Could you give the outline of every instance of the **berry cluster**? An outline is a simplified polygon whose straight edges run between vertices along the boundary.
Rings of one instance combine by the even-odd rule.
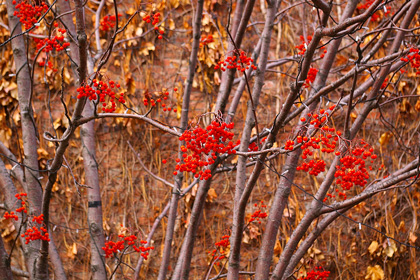
[[[401,58],[401,61],[408,62],[410,62],[410,64],[412,68],[417,70],[416,75],[420,75],[420,69],[419,71],[420,65],[420,54],[419,49],[415,48],[410,48],[410,53],[413,53],[410,55],[406,55],[408,56],[404,58]]]
[[[214,42],[213,36],[211,34],[209,35],[202,35],[201,39],[200,37],[200,42],[199,47],[201,48],[205,46],[210,43]]]
[[[294,47],[298,50],[299,50],[298,55],[304,55],[306,51],[307,47],[307,43],[308,45],[311,40],[312,40],[312,36],[307,36],[307,42],[305,42],[305,40],[304,36],[301,35],[300,38],[301,44]]]
[[[105,251],[105,258],[109,258],[110,257],[114,254],[124,251],[126,248],[126,246],[132,246],[135,252],[142,252],[141,255],[145,260],[147,260],[149,253],[149,251],[154,249],[154,247],[153,246],[147,247],[143,246],[147,244],[147,241],[141,240],[140,241],[141,246],[137,246],[136,247],[135,242],[138,238],[134,235],[126,236],[122,234],[121,234],[117,237],[121,239],[116,242],[110,241],[105,242],[105,246],[101,248]]]
[[[352,148],[349,154],[340,159],[341,166],[339,165],[336,166],[335,179],[337,177],[336,184],[342,187],[343,193],[336,189],[340,198],[345,199],[347,198],[345,191],[350,189],[354,186],[359,186],[364,187],[367,183],[368,178],[369,180],[369,175],[368,171],[366,167],[366,160],[371,159],[371,163],[373,163],[373,160],[377,159],[377,155],[373,153],[375,152],[371,146],[361,139],[358,146]],[[372,170],[371,166],[369,169]]]
[[[296,45],[295,47],[298,51],[298,55],[304,55],[307,49],[307,45],[311,42],[312,38],[312,36],[307,36],[307,42],[305,42],[305,40],[304,36],[301,35],[299,38],[300,38],[301,43],[300,45]],[[320,54],[320,58],[324,58],[324,57],[327,52],[325,46],[326,45],[322,46],[321,45],[320,50],[324,51]]]
[[[28,228],[25,232],[25,233],[21,235],[22,238],[25,237],[25,242],[27,245],[30,241],[39,240],[50,241],[49,234],[47,230],[44,226],[40,226],[39,230],[37,226],[33,226],[32,228]],[[33,217],[32,222],[35,222],[41,225],[43,224],[43,220],[44,218],[43,214],[39,214],[41,215]]]
[[[383,83],[382,84],[380,89],[385,89],[388,83],[389,79],[388,77],[386,78],[385,78]]]
[[[233,149],[241,142],[238,140],[235,145],[232,141],[234,135],[235,134],[229,131],[234,128],[234,123],[228,124],[214,120],[205,129],[198,126],[196,128],[187,130],[178,139],[186,142],[185,146],[181,146],[183,162],[181,164],[181,159],[177,158],[174,175],[177,175],[178,171],[183,172],[192,172],[195,178],[200,178],[200,180],[208,180],[211,176],[211,171],[207,169],[203,171],[203,168],[214,163],[217,155],[225,153],[230,154],[234,154],[237,152]]]
[[[45,60],[42,61],[41,61],[38,63],[40,67],[45,67],[43,66],[47,65],[47,68],[52,70],[53,72],[57,72],[58,70],[56,67],[55,69],[53,63],[49,60],[46,65]]]
[[[38,38],[34,38],[35,44],[36,42],[36,47],[37,51],[43,48],[42,50],[46,53],[48,53],[54,50],[58,52],[63,50],[69,46],[70,46],[70,42],[64,42],[64,34],[66,34],[66,29],[62,28],[58,28],[57,31],[57,35],[51,38],[40,39]],[[54,23],[54,27],[58,27],[58,23]]]
[[[292,151],[294,148],[294,144],[295,144],[293,140],[287,140],[285,144],[285,148],[283,149],[288,150]]]
[[[365,2],[361,3],[358,4],[356,8],[358,11],[362,12],[370,7],[375,1],[373,0],[366,0]],[[372,16],[370,20],[372,22],[376,22],[380,21],[382,17],[380,12],[378,11],[372,15]],[[384,15],[386,16],[391,13],[390,6],[384,6]]]
[[[116,16],[114,15],[107,15],[100,20],[100,25],[99,29],[103,31],[108,31],[112,28],[115,27],[116,21]],[[122,14],[118,13],[118,19],[119,21],[122,16]]]
[[[6,211],[3,217],[6,219],[15,219],[16,222],[18,219],[17,213],[21,213],[22,212],[27,213],[26,204],[26,203],[23,199],[23,197],[25,197],[28,195],[25,193],[18,193],[14,196],[19,200],[21,200],[21,205],[23,205],[15,210],[17,212],[16,215],[14,211],[11,211],[10,213]]]
[[[255,203],[254,206],[258,208],[251,216],[251,217],[248,222],[249,223],[256,221],[260,224],[261,224],[260,218],[261,219],[263,219],[267,217],[268,215],[265,211],[267,206],[264,203],[264,201],[260,201],[260,203]]]
[[[335,105],[329,107],[329,110],[320,109],[319,114],[307,113],[308,120],[303,116],[300,121],[304,123],[307,122],[320,132],[318,137],[297,136],[296,143],[301,144],[302,154],[302,159],[306,160],[310,156],[314,156],[314,150],[318,150],[319,152],[329,154],[334,152],[338,144],[339,136],[341,136],[341,132],[332,127],[330,127],[325,124],[329,116],[330,112],[334,110]],[[300,170],[307,172],[311,175],[317,176],[320,173],[325,171],[326,164],[324,160],[320,159],[310,159],[312,160],[302,162],[302,164],[297,167],[298,172]],[[293,150],[294,141],[289,140],[286,148]],[[341,152],[337,151],[334,155],[339,156]]]
[[[33,26],[38,20],[42,15],[44,13],[48,10],[48,7],[46,3],[42,1],[39,5],[34,5],[30,4],[26,1],[23,1],[19,3],[18,4],[16,0],[13,0],[12,3],[15,7],[16,11],[14,11],[14,16],[17,16],[23,25],[25,29],[29,29],[33,27]],[[34,27],[38,29],[38,26]]]
[[[297,279],[300,280],[325,280],[329,277],[330,273],[330,271],[324,271],[322,267],[320,265],[319,267],[315,267],[315,269],[307,273],[307,274],[304,278],[303,276]]]
[[[314,82],[314,81],[319,70],[315,68],[310,68],[308,72],[307,77],[303,86],[306,88],[309,88],[310,86],[309,84]]]
[[[147,107],[149,104],[149,102],[152,107],[156,107],[157,104],[160,104],[163,109],[163,111],[167,111],[169,112],[173,110],[173,112],[177,112],[177,109],[167,105],[165,102],[169,97],[169,92],[166,90],[162,90],[162,92],[160,92],[156,93],[153,97],[147,90],[144,94],[143,104]],[[175,92],[179,89],[175,88],[174,88],[174,92]]]
[[[225,61],[224,59],[220,60],[216,66],[214,68],[215,70],[220,69],[223,71],[225,71],[227,67],[227,69],[236,69],[242,72],[243,72],[250,67],[254,70],[258,69],[257,68],[256,66],[252,64],[255,61],[250,57],[248,57],[244,51],[239,51],[239,53],[235,51],[232,56],[228,56]]]
[[[90,101],[91,100],[97,100],[98,96],[100,101],[102,106],[101,110],[107,113],[113,113],[116,109],[116,105],[115,100],[123,104],[125,104],[124,93],[118,93],[120,94],[115,93],[114,88],[119,89],[121,84],[116,83],[112,80],[109,80],[108,83],[94,79],[93,82],[93,88],[89,85],[82,86],[77,89],[78,94],[76,98],[80,99],[84,97],[88,97]],[[108,95],[108,101],[106,98]]]
[[[254,142],[253,142],[249,144],[248,148],[248,152],[254,152],[259,150],[258,145]],[[261,139],[260,144],[261,145],[263,145],[267,138],[268,137],[265,137]]]
[[[151,15],[147,15],[143,17],[143,21],[147,22],[148,23],[152,23],[153,27],[154,25],[154,30],[156,31],[158,35],[158,39],[162,39],[163,38],[162,36],[164,33],[164,29],[158,27],[157,24],[159,23],[160,13],[158,12],[156,13]]]
[[[323,52],[323,53],[320,54],[320,57],[321,59],[324,58],[324,57],[327,52],[326,47],[325,49],[325,45],[324,45],[319,48],[324,51]]]
[[[225,235],[221,237],[221,240],[215,243],[216,249],[215,249],[211,252],[209,252],[215,260],[221,260],[227,257],[226,254],[227,256],[228,251],[226,250],[230,245],[230,240],[229,242],[230,235]],[[216,255],[217,253],[217,257]]]

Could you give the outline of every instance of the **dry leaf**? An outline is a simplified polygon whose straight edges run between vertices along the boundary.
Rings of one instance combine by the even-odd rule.
[[[155,46],[150,42],[146,42],[140,50],[139,53],[142,55],[147,56],[149,55],[149,51],[153,51],[155,50]]]
[[[73,245],[68,247],[67,257],[68,257],[73,260],[77,254],[77,247],[76,243],[73,243]]]
[[[395,252],[399,251],[398,250],[394,241],[393,240],[389,240],[389,243],[387,240],[387,247],[385,249],[385,254],[390,258],[392,258]]]
[[[367,270],[367,274],[365,277],[365,279],[376,280],[380,280],[384,279],[384,272],[380,266],[378,265],[373,266],[375,267],[368,266]]]
[[[379,140],[380,145],[383,146],[389,143],[390,140],[392,136],[392,134],[388,132],[386,132],[382,134]]]
[[[377,241],[373,241],[370,245],[368,249],[368,250],[371,255],[375,253],[375,252],[378,248],[379,247],[379,243]]]
[[[207,199],[205,199],[209,202],[213,202],[213,199],[216,199],[218,197],[216,192],[214,188],[210,188],[207,195]]]
[[[42,158],[47,158],[47,157],[49,154],[46,150],[40,147],[40,148],[37,149],[38,156],[38,160],[40,160]]]

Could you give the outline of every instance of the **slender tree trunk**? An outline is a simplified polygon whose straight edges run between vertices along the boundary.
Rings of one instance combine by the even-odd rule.
[[[248,107],[245,124],[241,139],[239,151],[243,152],[247,152],[250,141],[251,132],[253,127],[257,124],[257,120],[255,120],[255,112],[258,105],[261,92],[264,82],[267,63],[275,15],[278,7],[281,2],[273,0],[271,1],[267,1],[267,10],[264,29],[262,36],[262,41],[260,59],[258,64],[257,75],[252,92],[252,99],[248,103]],[[247,157],[239,156],[238,161],[235,192],[234,204],[233,225],[231,239],[231,244],[229,260],[228,275],[228,280],[238,279],[240,267],[240,255],[241,245],[245,221],[245,209],[246,203],[241,205],[243,195],[246,182],[246,165]]]
[[[103,218],[102,211],[102,204],[100,187],[99,183],[98,166],[96,159],[95,135],[94,120],[82,125],[81,130],[82,151],[85,174],[85,182],[90,188],[87,189],[88,203],[88,211],[87,220],[89,228],[90,237],[91,259],[91,270],[93,279],[107,279],[107,275],[106,270],[102,247],[104,246]],[[76,37],[75,31],[75,27],[70,14],[63,16],[63,20],[73,38]],[[70,43],[70,51],[73,61],[80,65],[80,58],[77,46],[74,41]],[[68,1],[61,0],[58,2],[60,11],[62,14],[71,10]],[[87,117],[93,115],[93,111],[92,104],[89,103],[84,106],[83,116]],[[93,73],[93,67],[92,63],[88,63],[88,73]],[[72,68],[76,78],[79,77],[75,67]]]
[[[287,203],[288,199],[295,176],[298,163],[301,153],[301,149],[297,149],[288,155],[287,155],[285,164],[282,170],[282,176],[279,183],[272,206],[270,209],[267,221],[266,229],[263,235],[263,239],[259,254],[256,271],[256,280],[268,279],[275,245],[277,238],[277,234],[282,218],[284,209]],[[336,54],[341,43],[341,39],[337,39],[330,43],[327,50],[327,53],[316,77],[310,96],[315,95],[325,84],[329,73],[334,61]],[[351,1],[346,7],[340,20],[342,21],[351,16],[359,1]],[[304,117],[309,112],[313,111],[317,106],[319,101],[318,100],[310,105],[308,109],[302,112],[301,117]],[[296,133],[306,133],[306,129],[302,128],[304,131],[296,131]],[[301,121],[299,125],[303,125]]]
[[[193,26],[193,36],[192,51],[190,57],[188,74],[184,89],[182,109],[181,120],[181,128],[182,132],[186,130],[188,125],[188,115],[190,103],[190,97],[192,90],[192,86],[198,59],[197,57],[201,35],[202,16],[204,3],[204,0],[198,0],[195,11]],[[166,275],[169,267],[172,244],[177,211],[178,202],[181,190],[183,177],[181,171],[175,178],[175,183],[172,192],[171,204],[169,212],[167,228],[165,238],[165,242],[164,251],[160,268],[158,279],[162,280],[166,279]],[[180,152],[178,158],[182,158]]]
[[[8,280],[12,280],[13,279],[13,275],[11,270],[10,261],[9,257],[4,247],[3,240],[3,239],[0,235],[0,279]]]
[[[24,156],[23,161],[24,165],[28,167],[24,169],[24,189],[28,195],[29,205],[29,214],[38,216],[41,212],[42,188],[39,178],[39,174],[38,155],[37,151],[38,145],[38,133],[36,127],[31,101],[32,95],[32,86],[29,63],[26,56],[27,52],[24,36],[18,36],[11,41],[17,73],[16,77],[18,89],[18,99],[20,110]],[[35,260],[39,252],[40,241],[36,240],[26,247],[25,254],[29,270],[32,276],[33,274]],[[22,32],[21,24],[16,16],[13,15],[15,10],[11,0],[6,1],[9,23],[9,28],[14,31],[10,36],[18,35]]]
[[[102,213],[102,203],[98,172],[98,164],[96,158],[95,138],[94,121],[91,121],[81,126],[81,139],[83,147],[82,153],[85,172],[85,182],[90,188],[87,189],[88,201],[88,213],[87,220],[89,228],[90,237],[91,259],[91,266],[92,278],[100,280],[101,279],[106,280],[107,276],[102,247],[104,246],[103,220]],[[90,104],[86,104],[83,113],[85,116],[89,116],[93,114],[93,110]]]

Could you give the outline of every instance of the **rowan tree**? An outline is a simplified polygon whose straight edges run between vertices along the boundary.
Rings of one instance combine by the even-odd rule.
[[[277,0],[255,1],[107,1],[56,0],[52,1],[6,0],[0,7],[1,52],[0,113],[0,179],[2,216],[0,246],[0,278],[61,279],[303,279],[324,279],[335,277],[350,279],[419,279],[418,226],[420,158],[419,139],[420,85],[419,0],[402,1],[372,0],[337,2],[320,0],[291,2]]]

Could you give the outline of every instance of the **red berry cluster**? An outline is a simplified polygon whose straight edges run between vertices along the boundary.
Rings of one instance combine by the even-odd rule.
[[[322,46],[321,45],[320,50],[323,50],[323,53],[320,54],[320,57],[321,59],[324,58],[324,57],[327,52],[327,51],[325,47],[325,46],[326,45]]]
[[[11,211],[10,213],[7,211],[6,211],[3,217],[6,219],[15,219],[16,221],[18,220],[18,216],[16,215],[14,211]]]
[[[226,250],[230,245],[230,240],[229,242],[230,235],[225,235],[221,237],[221,240],[215,243],[216,249],[214,249],[211,253],[211,254],[215,260],[219,260],[223,259],[227,257],[226,254],[229,252]],[[216,255],[217,253],[217,257]]]
[[[138,238],[134,235],[126,236],[122,234],[121,234],[117,237],[121,239],[116,242],[110,241],[105,242],[105,246],[101,248],[105,251],[105,257],[108,258],[115,254],[119,252],[122,252],[125,248],[126,250],[126,245],[129,246],[127,247],[132,246],[135,252],[142,252],[141,255],[145,260],[147,260],[149,253],[149,251],[154,249],[154,247],[152,246],[147,247],[143,246],[146,245],[148,241],[140,240],[140,246],[135,246],[135,242]]]
[[[107,15],[100,20],[100,25],[99,29],[103,31],[108,31],[112,28],[115,27],[116,21],[116,16],[114,15]],[[122,16],[122,14],[118,13],[118,19],[119,21]]]
[[[359,186],[364,187],[367,183],[370,176],[366,167],[366,161],[369,157],[372,163],[378,157],[374,153],[374,149],[371,147],[364,141],[360,139],[359,145],[351,149],[350,154],[347,155],[340,159],[341,166],[339,165],[336,166],[335,179],[337,177],[336,184],[342,187],[343,193],[336,189],[340,198],[345,199],[347,198],[345,191],[350,189],[354,186]]]
[[[16,11],[14,11],[14,16],[17,16],[23,25],[25,29],[29,29],[33,27],[33,26],[38,20],[42,15],[44,13],[48,10],[48,7],[46,3],[42,1],[39,5],[34,5],[30,4],[26,1],[23,1],[19,3],[18,4],[16,0],[13,0],[12,3],[15,7]],[[38,26],[35,27],[38,28]]]
[[[389,78],[385,78],[383,84],[382,82],[381,89],[387,88],[386,87],[388,83],[389,79]]]
[[[362,12],[370,7],[375,1],[373,0],[367,0],[362,3],[359,3],[356,9]],[[370,20],[371,22],[375,22],[380,21],[380,20],[382,17],[379,11],[376,11],[372,16]],[[390,6],[384,6],[385,16],[386,16],[391,13]]]
[[[164,29],[158,27],[157,24],[159,23],[160,13],[158,12],[156,13],[151,15],[147,15],[143,17],[143,21],[147,22],[148,23],[152,23],[153,27],[154,25],[154,29],[158,34],[158,39],[162,39],[163,38],[162,36],[164,33]]]
[[[25,197],[28,195],[25,193],[18,193],[14,196],[19,200],[21,200],[21,205],[23,205],[15,210],[17,213],[21,213],[22,212],[27,213],[26,204],[26,203],[23,199],[23,197]],[[17,222],[18,218],[18,217],[13,210],[10,213],[6,211],[3,217],[6,219],[15,219]]]
[[[416,73],[416,75],[420,75],[420,70],[419,72],[420,64],[420,56],[419,49],[415,48],[410,48],[410,53],[413,53],[410,55],[406,55],[408,56],[404,58],[401,58],[401,61],[408,62],[410,62],[412,68],[418,70]]]
[[[93,82],[93,88],[89,85],[82,86],[77,89],[78,94],[77,98],[80,99],[84,97],[88,97],[90,101],[91,100],[97,100],[98,96],[101,103],[102,107],[102,111],[109,113],[113,113],[116,109],[116,105],[115,100],[121,103],[125,104],[124,93],[118,93],[120,94],[115,93],[114,88],[119,89],[121,84],[116,83],[110,79],[108,83],[94,79]],[[108,95],[108,101],[106,98]]]
[[[315,269],[307,273],[307,274],[304,278],[303,276],[297,279],[300,280],[325,280],[329,277],[330,273],[330,271],[324,271],[322,267],[320,265],[319,267],[315,267]]]
[[[261,223],[260,219],[263,219],[267,217],[268,215],[265,211],[267,206],[264,203],[264,201],[260,201],[260,203],[255,203],[254,206],[258,208],[251,216],[251,217],[248,222],[250,223],[257,220],[260,225]]]
[[[248,148],[248,152],[254,152],[259,150],[257,149],[259,149],[257,144],[255,142],[251,142],[253,143],[250,143]]]
[[[292,151],[294,148],[293,144],[294,145],[295,144],[293,140],[287,140],[285,144],[285,148],[283,149]]]
[[[254,152],[259,150],[258,146],[255,142],[251,142],[253,143],[250,143],[248,148],[248,152]],[[260,144],[261,145],[263,145],[267,138],[268,137],[265,137],[261,139]]]
[[[36,225],[31,228],[28,228],[25,233],[21,235],[22,238],[25,237],[25,242],[27,245],[30,241],[39,240],[50,241],[49,234],[47,230],[44,226],[41,226],[39,230]],[[39,214],[41,215],[33,217],[32,222],[35,222],[41,225],[43,224],[43,220],[44,218],[43,214]]]
[[[64,34],[66,34],[66,29],[62,28],[58,28],[57,31],[57,35],[51,38],[40,39],[38,38],[34,38],[35,44],[36,42],[36,47],[37,51],[43,48],[44,53],[48,53],[54,50],[54,49],[58,52],[63,50],[69,46],[70,46],[70,42],[64,42]],[[54,23],[54,27],[58,27],[58,23]]]
[[[307,77],[303,86],[306,88],[309,88],[310,86],[309,84],[314,82],[314,81],[319,70],[315,68],[310,68],[308,72]]]
[[[172,111],[177,112],[177,109],[172,107],[165,103],[166,99],[167,101],[169,97],[169,93],[166,89],[161,92],[156,93],[153,97],[147,90],[144,94],[143,104],[147,107],[149,104],[149,102],[152,107],[156,107],[157,104],[160,104],[163,109],[163,111],[168,111],[168,112]],[[175,92],[179,89],[175,88],[174,88],[174,92]]]
[[[307,47],[307,45],[311,42],[312,38],[312,36],[307,36],[307,42],[305,42],[305,40],[304,36],[301,35],[300,38],[301,43],[300,45],[296,45],[295,47],[298,51],[298,55],[304,55],[306,51]],[[321,51],[322,49],[322,53],[320,54],[320,58],[324,58],[324,57],[327,52],[325,46],[321,46],[320,49]]]
[[[248,57],[244,51],[239,51],[239,53],[235,51],[232,56],[228,56],[225,61],[224,59],[220,60],[216,66],[213,68],[216,70],[220,69],[223,71],[225,71],[227,67],[227,69],[236,69],[242,72],[243,72],[250,67],[255,70],[258,68],[256,66],[252,64],[255,61],[250,57]]]
[[[47,68],[52,70],[54,72],[58,72],[58,70],[56,67],[55,69],[53,63],[49,60],[47,63]],[[41,61],[38,63],[40,67],[44,67],[46,64],[45,65],[45,60]]]
[[[205,46],[210,43],[214,42],[213,36],[211,34],[209,35],[202,35],[201,39],[200,37],[200,42],[199,47],[201,48]]]
[[[298,55],[304,55],[306,51],[307,47],[307,43],[308,45],[312,39],[312,36],[307,36],[307,42],[305,42],[305,40],[304,36],[301,35],[300,38],[301,44],[294,47],[298,50],[299,50]]]
[[[335,130],[335,128],[324,125],[330,113],[335,107],[335,105],[329,107],[328,111],[321,109],[318,114],[307,113],[308,120],[302,116],[301,122],[307,122],[315,128],[319,130],[319,136],[308,137],[299,135],[296,139],[296,143],[301,144],[302,154],[302,159],[306,160],[309,156],[313,156],[314,154],[313,150],[317,150],[320,152],[328,154],[333,153],[336,149],[341,132]],[[297,167],[297,170],[301,170],[307,172],[311,175],[317,176],[320,173],[325,171],[326,164],[323,159],[312,159],[308,161],[304,161],[301,165]],[[287,148],[293,150],[294,141],[289,140]],[[341,153],[336,151],[335,153],[338,157]]]
[[[241,142],[238,140],[235,145],[232,141],[227,141],[233,139],[234,133],[229,131],[234,128],[234,123],[228,124],[214,120],[205,129],[198,126],[193,129],[186,130],[179,138],[180,141],[185,141],[186,145],[181,147],[183,161],[181,164],[181,159],[177,158],[174,175],[177,175],[178,171],[183,172],[193,172],[195,178],[200,178],[200,180],[208,180],[211,176],[211,171],[207,169],[203,171],[203,168],[214,163],[217,155],[225,153],[230,154],[234,154],[237,152],[233,149]]]

